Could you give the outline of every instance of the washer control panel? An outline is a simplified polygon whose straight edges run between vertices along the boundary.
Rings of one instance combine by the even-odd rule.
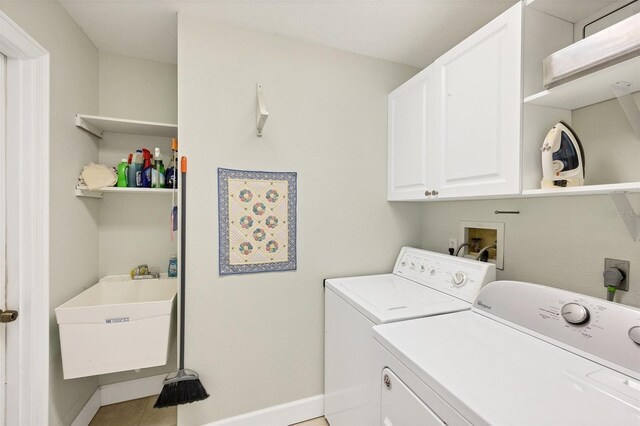
[[[486,286],[480,293],[473,306],[473,310],[508,324],[513,324],[544,339],[581,355],[594,358],[599,362],[603,360],[612,367],[623,373],[640,379],[640,309],[635,308],[584,295],[535,284],[509,281],[498,281]]]
[[[469,302],[473,303],[478,293],[483,286],[496,279],[496,270],[494,264],[486,263],[454,256],[406,247],[404,247],[399,254],[394,270],[395,274]]]

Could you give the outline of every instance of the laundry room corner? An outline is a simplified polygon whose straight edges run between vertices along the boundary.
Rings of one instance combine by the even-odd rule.
[[[416,68],[314,45],[273,34],[249,31],[180,13],[178,21],[178,102],[181,154],[189,157],[189,185],[187,247],[186,365],[197,371],[211,397],[203,402],[179,407],[180,424],[201,424],[323,394],[323,279],[348,274],[380,273],[391,269],[394,256],[402,245],[420,245],[420,205],[385,202],[387,147],[387,93],[417,72]],[[218,168],[298,173],[297,267],[296,271],[218,276]],[[269,116],[261,138],[256,137],[256,84],[261,82]]]

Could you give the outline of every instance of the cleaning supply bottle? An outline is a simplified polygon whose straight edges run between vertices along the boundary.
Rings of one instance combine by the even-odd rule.
[[[152,181],[152,168],[153,170],[152,157],[151,153],[148,149],[144,148],[142,150],[144,162],[143,161],[142,187],[150,188]]]
[[[137,150],[132,156],[131,162],[129,168],[129,178],[128,187],[142,187],[142,172],[144,160],[142,154],[142,150]]]
[[[172,255],[169,262],[168,273],[168,277],[173,278],[177,277],[177,255],[173,254],[175,255]]]
[[[177,189],[177,157],[178,143],[177,138],[172,138],[172,150],[165,176],[165,184],[167,188]]]
[[[128,181],[128,173],[129,165],[127,159],[122,159],[120,163],[118,164],[117,169],[117,182],[116,187],[127,187]]]
[[[154,156],[154,166],[152,172],[152,188],[165,188],[165,170],[162,158],[159,147],[156,146]]]

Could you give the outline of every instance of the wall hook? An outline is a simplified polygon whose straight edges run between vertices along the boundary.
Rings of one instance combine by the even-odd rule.
[[[256,121],[257,133],[257,137],[262,137],[262,132],[267,119],[269,116],[264,98],[263,89],[261,84],[257,83],[256,87],[257,93]]]

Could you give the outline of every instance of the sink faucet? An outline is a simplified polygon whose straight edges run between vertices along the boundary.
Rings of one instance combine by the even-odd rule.
[[[457,257],[458,256],[460,251],[463,247],[468,246],[471,244],[467,242],[463,242],[465,243],[460,244],[457,248],[454,255],[455,256]]]
[[[488,257],[489,255],[488,250],[492,249],[497,249],[497,245],[496,244],[492,244],[481,249],[476,258],[476,260],[486,262],[488,261]]]
[[[152,273],[147,264],[141,264],[136,267],[131,273],[132,279],[136,280],[145,279],[155,279],[159,278],[159,274],[157,271]]]

